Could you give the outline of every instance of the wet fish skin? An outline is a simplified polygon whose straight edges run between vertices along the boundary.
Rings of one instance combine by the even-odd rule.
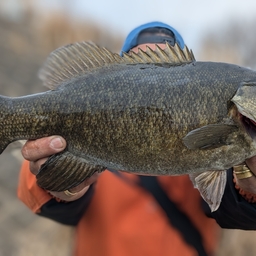
[[[118,61],[96,65],[89,68],[88,59],[93,62],[92,57],[99,48],[85,44],[86,55],[83,60],[87,63],[84,72],[75,71],[73,75],[67,75],[67,68],[63,68],[55,77],[45,71],[45,78],[51,80],[52,90],[43,93],[14,98],[0,97],[1,112],[0,116],[1,122],[0,147],[2,151],[10,142],[20,139],[35,139],[56,134],[63,136],[67,142],[67,147],[64,153],[56,155],[49,159],[37,176],[39,185],[48,190],[62,191],[77,185],[97,171],[101,171],[107,168],[128,171],[133,173],[153,175],[178,175],[217,170],[224,170],[235,165],[256,154],[256,145],[244,127],[237,113],[236,105],[232,103],[232,98],[243,83],[249,83],[253,84],[256,80],[256,73],[252,70],[229,64],[222,63],[187,61],[181,61],[177,63],[141,63],[137,60],[133,63],[108,53],[110,57],[103,56],[103,52],[99,52],[100,57],[94,56],[98,63],[101,59],[116,58]],[[62,67],[65,59],[76,58],[65,48],[67,55],[62,52],[59,58],[63,61],[56,64],[56,60],[52,61],[53,69],[58,65]],[[202,142],[199,148],[196,142],[193,149],[189,148],[194,135]],[[78,65],[70,64],[73,70],[78,70],[81,63],[76,59]],[[220,135],[215,134],[213,124],[219,127]],[[252,100],[256,100],[256,95],[250,95]],[[60,169],[61,165],[66,168]]]
[[[202,162],[190,165],[195,153],[201,158],[207,151],[198,150],[197,152],[187,149],[181,140],[191,130],[213,123],[225,123],[227,116],[227,99],[231,99],[239,85],[239,79],[232,79],[228,82],[225,77],[213,90],[211,81],[221,80],[222,69],[232,68],[235,72],[241,69],[229,65],[217,63],[197,63],[170,68],[139,66],[116,66],[111,69],[107,68],[88,76],[82,76],[68,84],[61,86],[57,90],[10,100],[14,111],[13,119],[9,114],[5,126],[11,126],[15,125],[10,136],[17,139],[33,139],[54,134],[61,134],[68,142],[68,151],[92,161],[90,158],[100,158],[96,161],[104,166],[115,169],[128,170],[151,174],[156,170],[158,174],[181,174],[192,171],[196,168],[202,168]],[[215,74],[205,75],[205,81],[200,77],[197,82],[193,77],[193,73],[199,74],[215,68]],[[172,159],[175,155],[174,151],[184,152],[183,159]],[[108,81],[102,83],[103,71],[105,80],[108,75]],[[211,166],[212,169],[219,169],[220,167]],[[104,83],[109,84],[106,91]],[[226,91],[222,89],[226,82]],[[241,73],[241,77],[247,74]],[[20,109],[17,113],[15,109]],[[216,160],[221,156],[216,156]],[[204,83],[203,87],[199,84]]]

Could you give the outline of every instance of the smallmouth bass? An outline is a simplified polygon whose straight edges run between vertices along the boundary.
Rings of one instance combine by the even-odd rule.
[[[51,54],[40,72],[40,77],[51,90],[42,93],[13,98],[0,96],[0,113],[1,127],[0,151],[2,152],[10,142],[21,139],[34,139],[57,134],[63,136],[67,142],[66,150],[49,158],[41,168],[37,176],[38,183],[42,188],[53,191],[62,191],[77,185],[97,171],[102,171],[106,169],[118,170],[147,175],[174,175],[191,174],[204,199],[210,204],[212,210],[216,210],[220,202],[226,183],[226,170],[252,156],[256,155],[255,133],[256,111],[256,72],[232,64],[195,61],[193,54],[186,47],[183,51],[177,44],[173,47],[167,45],[163,51],[158,46],[154,52],[149,48],[144,52],[126,54],[122,57],[92,43],[83,42],[70,45],[58,49]],[[217,184],[214,189],[208,183]]]

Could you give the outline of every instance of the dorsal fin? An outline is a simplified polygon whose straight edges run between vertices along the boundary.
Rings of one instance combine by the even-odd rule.
[[[135,63],[170,63],[175,65],[185,63],[189,63],[195,61],[195,56],[194,58],[193,52],[188,50],[187,46],[185,46],[183,50],[180,48],[178,44],[176,44],[173,46],[169,45],[171,44],[166,43],[166,47],[163,49],[156,45],[156,49],[154,50],[147,46],[145,51],[144,51],[139,48],[138,53],[136,53],[132,51],[128,53],[123,53],[124,57],[123,58],[128,61]]]
[[[45,85],[51,89],[55,89],[62,83],[72,78],[77,77],[90,72],[94,69],[97,68],[113,64],[118,64],[125,63],[123,64],[152,63],[171,63],[175,65],[177,64],[193,62],[195,59],[192,52],[185,46],[183,51],[177,44],[173,47],[167,44],[164,50],[156,45],[156,49],[154,52],[151,48],[147,47],[146,51],[139,49],[138,53],[131,52],[130,54],[124,53],[122,58],[118,53],[113,53],[105,48],[97,46],[97,45],[91,42],[81,42],[72,44],[59,48],[51,53],[39,73],[39,76]]]
[[[43,80],[44,85],[52,89],[58,87],[62,82],[89,72],[91,69],[103,66],[107,64],[116,63],[122,63],[123,61],[122,57],[117,54],[111,52],[105,48],[102,48],[93,43],[89,42],[83,42],[79,43],[76,43],[61,47],[52,52],[48,57],[44,65],[39,72],[39,76],[41,80]]]

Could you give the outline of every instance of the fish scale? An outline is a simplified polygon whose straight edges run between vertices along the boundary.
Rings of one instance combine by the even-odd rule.
[[[85,145],[90,143],[90,154],[97,158],[108,167],[108,161],[115,162],[123,154],[122,159],[130,158],[128,165],[121,165],[120,160],[117,166],[109,166],[115,169],[119,167],[124,170],[148,173],[154,172],[154,161],[159,166],[158,158],[165,159],[164,167],[169,162],[169,169],[157,170],[160,174],[170,174],[173,165],[170,155],[172,148],[173,136],[185,137],[188,132],[195,129],[200,125],[206,125],[210,123],[215,123],[227,116],[226,101],[216,103],[208,92],[212,90],[211,86],[205,85],[210,75],[205,76],[207,80],[198,82],[193,80],[193,73],[201,74],[213,66],[226,68],[225,64],[213,63],[199,63],[167,68],[158,66],[151,68],[144,64],[140,65],[121,65],[112,67],[110,72],[107,66],[107,72],[100,70],[98,75],[96,71],[91,75],[83,75],[56,90],[17,99],[13,102],[13,107],[22,110],[19,114],[22,120],[32,120],[32,122],[22,122],[26,126],[18,130],[25,130],[27,134],[18,133],[11,140],[37,138],[47,135],[58,134],[63,136],[68,142],[70,152],[79,151],[79,156],[89,153]],[[229,86],[223,78],[227,86],[223,92],[223,85],[214,87],[218,94],[230,94],[222,99],[231,99],[239,84],[235,85],[238,79],[232,79]],[[125,123],[125,131],[118,137],[118,141],[114,141],[116,127],[120,127]],[[149,161],[146,154],[150,154],[152,170],[143,167],[148,165],[145,160]],[[142,149],[145,155],[142,161],[136,157]],[[191,169],[182,167],[176,174],[185,173]],[[83,129],[77,124],[77,120],[84,120]],[[189,85],[180,83],[180,79],[190,81]],[[66,124],[69,121],[73,124],[71,131]],[[49,122],[38,122],[39,116]],[[104,91],[104,83],[108,88],[109,94]],[[221,79],[215,70],[215,79]],[[41,109],[41,112],[37,111],[33,113],[34,109]],[[185,148],[182,142],[178,147]],[[74,86],[77,94],[72,93]],[[109,143],[117,145],[111,148]],[[89,140],[94,136],[94,143]],[[100,76],[105,73],[103,81]],[[202,115],[205,122],[200,121]],[[77,144],[71,142],[78,139]],[[91,80],[95,81],[91,87]],[[145,116],[145,109],[149,113]],[[32,127],[35,122],[38,126]],[[118,148],[122,149],[119,155]],[[153,146],[158,141],[157,147]],[[63,124],[63,128],[57,126]],[[209,167],[216,169],[213,165]],[[159,112],[163,113],[160,117]]]

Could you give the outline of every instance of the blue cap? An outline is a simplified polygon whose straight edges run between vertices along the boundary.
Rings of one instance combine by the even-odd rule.
[[[123,51],[124,52],[129,52],[129,50],[136,46],[137,46],[137,39],[140,32],[146,29],[156,27],[165,28],[173,32],[175,37],[176,41],[183,50],[184,46],[185,45],[182,37],[177,30],[176,30],[172,27],[164,23],[160,22],[151,22],[142,25],[134,29],[129,33],[124,42],[123,46],[121,50],[121,55]]]

